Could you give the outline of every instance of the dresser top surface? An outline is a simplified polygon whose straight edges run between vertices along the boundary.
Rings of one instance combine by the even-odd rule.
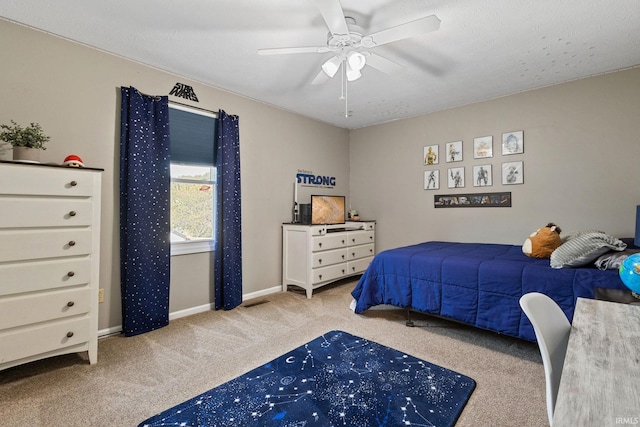
[[[63,165],[52,163],[38,163],[26,162],[7,160],[0,160],[0,165],[3,164],[19,166],[34,167],[45,167],[61,169],[81,170],[96,171],[105,171],[101,168],[81,167],[83,168],[77,167],[71,167]]]

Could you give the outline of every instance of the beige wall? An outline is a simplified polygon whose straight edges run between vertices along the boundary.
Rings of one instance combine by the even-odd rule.
[[[67,154],[79,154],[87,166],[104,169],[102,195],[101,263],[100,286],[105,288],[105,303],[100,305],[99,329],[103,330],[121,325],[119,269],[118,208],[119,86],[133,86],[147,94],[168,94],[176,82],[192,85],[200,102],[190,104],[217,111],[221,109],[240,117],[243,236],[243,293],[255,294],[281,285],[281,223],[291,219],[294,178],[299,168],[337,177],[336,193],[348,194],[348,131],[324,124],[93,49],[17,25],[0,19],[0,49],[2,53],[0,87],[0,123],[8,123],[11,118],[22,124],[37,121],[52,138],[40,161],[61,163]],[[170,312],[201,306],[214,301],[210,283],[212,264],[209,254],[172,257]],[[9,159],[12,153],[5,152],[0,158]],[[190,103],[179,98],[169,97],[174,100]]]
[[[531,232],[551,221],[559,225],[565,233],[585,229],[598,229],[620,237],[633,236],[635,224],[635,206],[640,204],[640,68],[575,81],[422,116],[352,131],[350,139],[351,202],[364,217],[377,219],[377,250],[429,240],[473,241],[521,244]],[[497,208],[434,209],[434,195],[478,192],[471,179],[472,166],[492,163],[494,185],[484,189],[492,192],[511,191],[513,208]],[[441,161],[436,168],[440,170],[440,190],[423,190],[423,172],[429,168],[422,164],[423,146],[439,144]],[[501,156],[500,147],[501,133],[514,130],[524,130],[524,155]],[[524,161],[524,185],[503,185],[501,181],[501,162],[518,160]],[[494,155],[491,159],[473,160],[473,137],[492,135]],[[463,139],[463,163],[443,163],[444,143]],[[446,179],[447,168],[465,166],[466,188],[448,189]]]

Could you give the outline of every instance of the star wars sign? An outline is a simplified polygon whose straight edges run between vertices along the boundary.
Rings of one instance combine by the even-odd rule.
[[[196,102],[200,102],[199,101],[192,87],[181,83],[176,83],[171,91],[169,95],[172,95],[186,99]]]

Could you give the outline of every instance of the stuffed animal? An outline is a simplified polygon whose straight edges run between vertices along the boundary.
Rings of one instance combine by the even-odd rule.
[[[84,167],[84,164],[82,160],[79,156],[73,154],[66,157],[63,162],[62,165],[70,167]]]
[[[527,238],[522,247],[522,250],[525,255],[536,258],[550,258],[552,252],[563,243],[560,236],[561,230],[558,226],[553,223],[549,223],[544,227],[540,228],[533,233]]]

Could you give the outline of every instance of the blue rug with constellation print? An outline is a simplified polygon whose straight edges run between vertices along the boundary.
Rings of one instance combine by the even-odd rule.
[[[393,426],[450,426],[454,425],[475,387],[475,381],[468,377],[363,338],[341,331],[331,331],[291,351],[264,365],[144,421],[138,427],[175,426],[346,426],[350,427]]]

